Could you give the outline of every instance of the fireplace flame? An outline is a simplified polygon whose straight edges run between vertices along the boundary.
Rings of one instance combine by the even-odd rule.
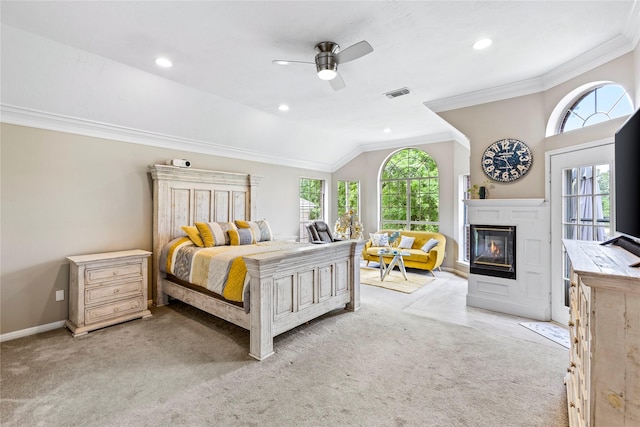
[[[499,256],[501,255],[501,251],[499,246],[498,246],[494,240],[491,240],[490,244],[489,245],[489,250],[491,254],[495,257],[495,256]]]

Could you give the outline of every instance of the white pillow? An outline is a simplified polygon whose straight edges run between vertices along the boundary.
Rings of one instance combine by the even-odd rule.
[[[437,239],[432,238],[424,244],[421,249],[423,251],[428,253],[428,252],[436,246],[437,246],[439,242]]]
[[[411,249],[415,239],[414,237],[410,237],[406,236],[403,235],[399,244],[398,247],[399,248]]]
[[[374,234],[376,233],[370,233],[370,238],[372,243],[371,246],[374,247],[389,247],[388,236],[386,233]]]

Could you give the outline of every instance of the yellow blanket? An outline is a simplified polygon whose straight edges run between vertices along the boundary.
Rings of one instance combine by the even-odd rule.
[[[250,245],[232,246],[220,246],[205,248],[195,246],[188,237],[184,237],[173,240],[162,250],[161,263],[164,271],[192,284],[203,287],[231,301],[242,302],[245,288],[249,282],[246,266],[242,257],[252,255],[283,250],[299,243],[294,243],[278,241],[262,242]]]

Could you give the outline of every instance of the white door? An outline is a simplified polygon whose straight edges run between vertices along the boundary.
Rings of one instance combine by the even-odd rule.
[[[567,325],[569,318],[569,279],[570,269],[567,257],[562,244],[562,239],[605,241],[611,237],[613,230],[610,220],[613,216],[613,205],[610,192],[613,173],[614,143],[602,145],[550,155],[551,255],[552,320]]]

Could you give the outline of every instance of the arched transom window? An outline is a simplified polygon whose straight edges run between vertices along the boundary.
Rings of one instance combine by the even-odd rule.
[[[380,185],[381,229],[396,229],[438,231],[439,227],[439,181],[437,164],[429,154],[421,150],[409,148],[398,151],[389,158],[383,167],[381,173]]]
[[[559,130],[560,133],[584,127],[633,113],[633,108],[630,97],[624,89],[620,85],[614,84],[605,84],[591,89],[576,99],[566,111],[560,123]]]

